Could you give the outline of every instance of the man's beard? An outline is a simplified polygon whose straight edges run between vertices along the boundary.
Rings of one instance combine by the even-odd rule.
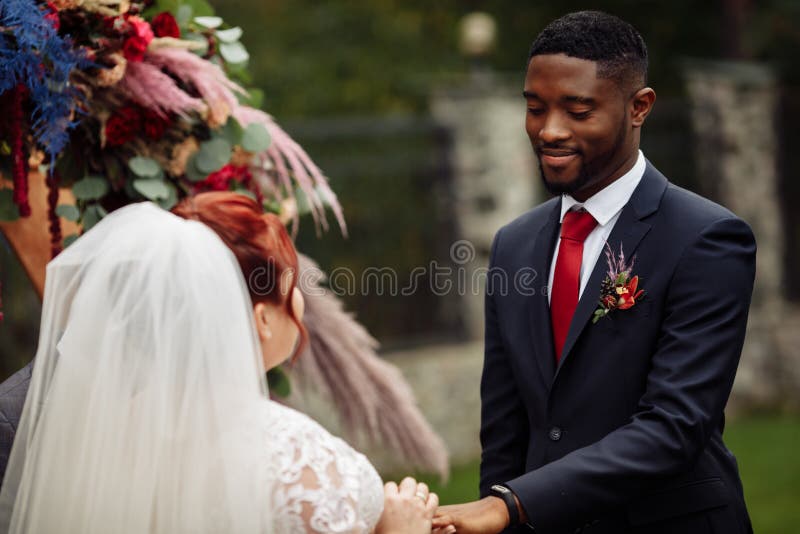
[[[544,186],[550,194],[555,195],[567,194],[571,195],[584,188],[587,184],[599,182],[607,177],[597,174],[609,166],[608,165],[620,151],[621,146],[625,143],[625,120],[623,119],[617,134],[613,147],[605,153],[600,155],[591,163],[587,163],[581,158],[582,163],[578,176],[570,182],[564,183],[551,183],[546,179],[543,166],[541,162],[541,158],[537,156],[539,162],[540,176]],[[582,152],[578,154],[582,157]]]
[[[549,193],[555,196],[563,194],[572,194],[582,188],[587,184],[592,181],[592,177],[586,164],[582,163],[578,177],[567,183],[551,183],[546,179],[543,166],[540,159],[539,160],[540,175],[543,184]]]

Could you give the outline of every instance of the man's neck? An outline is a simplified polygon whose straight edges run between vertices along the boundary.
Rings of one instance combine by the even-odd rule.
[[[597,182],[592,182],[585,187],[571,194],[574,199],[582,203],[585,202],[594,195],[608,186],[623,176],[631,170],[637,162],[639,154],[639,148],[637,144],[630,156],[626,158],[620,166],[606,177]]]

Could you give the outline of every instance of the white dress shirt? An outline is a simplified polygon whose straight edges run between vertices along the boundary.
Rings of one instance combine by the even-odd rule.
[[[628,172],[582,203],[567,194],[561,195],[561,223],[568,210],[583,208],[593,216],[598,224],[584,241],[582,262],[580,274],[579,299],[582,294],[595,265],[603,250],[606,242],[623,208],[629,200],[644,174],[646,163],[643,154],[639,151],[637,160],[633,167]],[[548,280],[548,288],[552,287],[554,275],[561,239],[559,235],[552,258]],[[548,291],[548,303],[550,300],[551,291]]]

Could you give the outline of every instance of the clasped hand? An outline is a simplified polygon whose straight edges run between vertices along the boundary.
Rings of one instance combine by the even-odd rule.
[[[455,533],[472,534],[493,534],[501,532],[508,524],[509,518],[505,504],[501,499],[494,497],[487,497],[478,501],[462,504],[439,507],[438,496],[430,491],[426,483],[420,483],[408,476],[399,485],[393,482],[386,483],[384,487],[384,510],[375,530],[375,534],[451,534]]]

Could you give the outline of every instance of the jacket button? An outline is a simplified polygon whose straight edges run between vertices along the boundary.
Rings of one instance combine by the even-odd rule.
[[[549,432],[548,436],[551,441],[558,441],[561,439],[562,435],[562,431],[561,429],[557,427],[553,427]]]

